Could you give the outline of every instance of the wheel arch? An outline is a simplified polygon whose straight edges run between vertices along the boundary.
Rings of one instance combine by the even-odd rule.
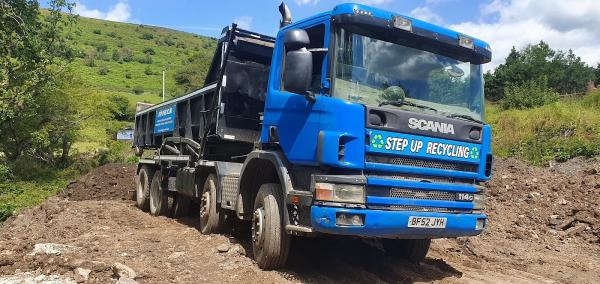
[[[281,185],[283,200],[286,200],[286,195],[288,191],[292,189],[292,183],[283,156],[280,152],[258,150],[250,153],[243,164],[240,176],[239,189],[239,196],[242,200],[238,200],[238,207],[236,211],[240,218],[247,220],[251,217],[254,199],[261,185],[267,183],[276,183]],[[288,223],[287,210],[284,210],[286,224]]]

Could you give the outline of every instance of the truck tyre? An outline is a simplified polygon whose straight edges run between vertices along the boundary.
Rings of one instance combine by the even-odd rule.
[[[163,189],[161,178],[162,175],[160,169],[154,173],[154,174],[150,188],[150,213],[155,216],[163,216],[167,215],[168,211],[168,192]]]
[[[382,244],[386,252],[390,255],[401,258],[413,263],[417,263],[423,261],[428,252],[431,243],[431,239],[383,239]]]
[[[147,166],[142,166],[136,177],[136,203],[137,207],[144,211],[149,211],[149,191],[153,174],[153,170]]]
[[[188,215],[190,210],[191,204],[191,199],[187,197],[180,194],[175,194],[174,197],[175,198],[175,202],[173,210],[173,214],[172,214],[174,218],[178,218],[183,217]]]
[[[284,207],[281,185],[270,183],[261,186],[257,194],[254,204],[254,209],[252,219],[252,243],[255,260],[260,268],[266,270],[278,269],[284,266],[289,252],[290,236],[286,233],[284,225]]]
[[[204,184],[202,194],[200,200],[200,225],[201,233],[204,234],[219,233],[221,230],[224,223],[225,215],[217,203],[216,188],[217,179],[215,174],[210,173]]]

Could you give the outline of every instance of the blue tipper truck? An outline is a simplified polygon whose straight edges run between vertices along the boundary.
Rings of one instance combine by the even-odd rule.
[[[278,269],[286,263],[292,236],[344,235],[378,240],[388,254],[419,262],[427,254],[431,239],[479,235],[488,222],[483,212],[485,187],[481,184],[491,177],[492,162],[490,126],[483,122],[484,111],[482,65],[492,59],[489,45],[478,39],[409,17],[359,4],[341,4],[329,11],[292,23],[290,10],[282,3],[280,28],[275,38],[240,29],[234,24],[223,30],[203,88],[136,113],[133,145],[140,158],[136,178],[136,206],[155,215],[180,216],[199,213],[201,233],[219,233],[229,226],[251,226],[253,256],[261,269]]]

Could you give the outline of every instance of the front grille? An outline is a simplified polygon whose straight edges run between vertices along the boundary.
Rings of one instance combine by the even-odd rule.
[[[367,172],[368,177],[381,178],[386,179],[405,180],[421,182],[442,183],[462,184],[469,185],[475,184],[475,180],[471,179],[465,179],[442,177],[437,177],[418,175],[405,174],[390,172],[382,172],[376,171],[378,172]]]
[[[384,210],[404,211],[425,212],[448,213],[469,213],[473,210],[467,209],[457,209],[437,207],[412,206],[406,205],[393,205],[391,206],[370,206],[369,208],[373,209]]]
[[[457,162],[443,161],[437,161],[419,158],[395,157],[391,157],[375,155],[366,155],[366,161],[370,162],[397,165],[417,167],[424,168],[431,168],[447,170],[470,172],[478,172],[478,166],[474,164],[470,164]]]
[[[429,200],[452,201],[457,201],[456,193],[452,192],[430,190],[432,191],[422,190],[418,190],[395,188],[390,189],[390,198],[401,198],[412,199]]]

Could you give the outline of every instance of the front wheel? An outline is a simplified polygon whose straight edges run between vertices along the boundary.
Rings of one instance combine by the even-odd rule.
[[[288,256],[289,251],[290,237],[285,231],[283,214],[284,206],[281,186],[277,184],[263,184],[260,188],[254,203],[254,210],[252,218],[252,243],[255,260],[260,268],[266,270],[278,269],[284,266]]]
[[[423,261],[427,254],[431,243],[431,239],[383,239],[382,242],[385,251],[390,255],[404,259],[410,262],[417,263]]]

